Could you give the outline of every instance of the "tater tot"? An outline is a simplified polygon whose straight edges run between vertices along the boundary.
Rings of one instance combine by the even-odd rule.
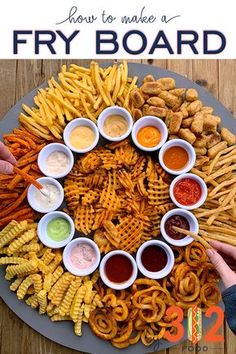
[[[186,95],[186,99],[188,102],[192,102],[198,99],[198,93],[196,89],[190,88],[188,90],[187,88]]]
[[[170,134],[174,134],[178,133],[179,129],[180,129],[183,117],[183,114],[180,112],[175,112],[177,113],[173,113],[172,117],[170,118],[169,127],[169,132]]]

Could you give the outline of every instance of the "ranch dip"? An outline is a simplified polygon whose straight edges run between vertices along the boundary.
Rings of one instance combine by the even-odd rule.
[[[41,191],[37,189],[36,188],[34,196],[35,200],[41,209],[49,209],[54,208],[56,204],[57,204],[60,197],[60,192],[58,188],[53,184],[49,183],[45,183],[44,186],[43,190],[47,192],[48,194],[48,196],[43,195]]]
[[[63,173],[67,168],[69,164],[69,157],[63,152],[59,151],[55,151],[51,153],[46,160],[46,169],[47,169],[49,173],[58,174]]]

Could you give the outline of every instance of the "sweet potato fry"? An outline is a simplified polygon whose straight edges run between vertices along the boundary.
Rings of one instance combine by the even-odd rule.
[[[7,215],[11,213],[22,203],[25,198],[27,194],[27,188],[25,188],[25,189],[20,196],[16,199],[14,203],[10,204],[8,207],[1,211],[0,212],[0,219],[1,219]]]
[[[14,166],[14,172],[19,175],[21,175],[24,180],[29,183],[34,185],[37,189],[41,189],[43,188],[42,184],[41,184],[37,181],[31,176],[22,170],[21,170],[17,167]]]

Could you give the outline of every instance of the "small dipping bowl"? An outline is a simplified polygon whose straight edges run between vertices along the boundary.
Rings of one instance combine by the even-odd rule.
[[[163,121],[159,118],[152,116],[144,116],[135,122],[132,129],[132,139],[135,145],[140,149],[148,152],[155,151],[161,148],[161,147],[166,141],[168,137],[168,131],[167,127]],[[147,147],[140,144],[137,138],[137,136],[140,130],[145,127],[147,127],[150,126],[158,129],[160,133],[160,140],[158,144],[152,147]]]
[[[180,209],[176,208],[178,209],[173,209],[169,211],[162,217],[160,225],[161,233],[161,234],[168,243],[175,246],[185,246],[191,243],[194,239],[190,236],[186,236],[180,239],[174,239],[173,237],[169,236],[165,228],[166,223],[168,219],[174,216],[179,216],[183,217],[188,221],[189,227],[189,231],[194,232],[192,233],[198,234],[199,228],[198,222],[197,219],[194,214],[193,214],[189,211],[184,209]]]
[[[66,268],[69,272],[77,276],[85,276],[90,274],[95,271],[99,264],[101,255],[98,247],[96,243],[92,240],[88,238],[84,237],[78,237],[67,244],[63,252],[63,261]],[[92,251],[93,255],[89,255],[91,258],[91,263],[89,260],[87,265],[81,263],[80,267],[75,264],[77,258],[77,262],[81,261],[83,252],[88,252]],[[75,261],[73,263],[73,257],[75,257]]]
[[[180,139],[174,139],[165,143],[161,148],[159,152],[159,160],[160,164],[164,170],[171,174],[175,175],[179,175],[183,173],[190,171],[193,167],[195,163],[196,159],[196,154],[194,149],[191,144],[184,140]],[[183,158],[187,157],[187,160],[185,164],[181,167],[181,163],[179,162],[178,164],[178,156],[179,158],[181,153],[183,154]],[[165,157],[167,157],[168,152],[169,154],[169,165],[168,167],[166,160],[165,162]],[[171,167],[175,165],[177,168]]]
[[[170,273],[174,266],[174,254],[171,248],[164,242],[157,240],[151,240],[142,244],[139,248],[136,255],[136,259],[137,265],[141,273],[145,276],[152,279],[160,279],[166,277]],[[157,268],[158,270],[153,271]]]
[[[187,210],[191,210],[199,208],[205,201],[207,197],[207,188],[206,184],[201,177],[191,173],[186,173],[176,177],[172,182],[169,189],[170,196],[174,204],[180,208],[186,209]],[[201,194],[199,198],[194,201],[194,203],[181,203],[181,199],[175,196],[175,192],[179,187],[179,190],[181,186],[180,194],[182,197],[184,193],[186,197],[189,197],[193,192],[194,190],[195,194],[199,190]],[[183,183],[187,181],[188,180],[193,180],[193,185],[188,187]]]
[[[100,270],[100,275],[102,280],[108,287],[116,290],[120,290],[125,289],[131,286],[134,282],[137,276],[138,271],[136,263],[134,258],[128,253],[124,251],[120,250],[114,250],[105,255],[101,262],[99,272]]]
[[[64,130],[63,134],[63,138],[66,145],[73,151],[77,153],[85,153],[90,151],[95,148],[99,140],[99,132],[97,126],[90,120],[86,118],[77,118],[68,123]],[[94,134],[94,140],[90,145],[85,148],[77,148],[73,145],[71,144],[70,139],[70,138],[72,131],[78,127],[82,127],[80,126],[90,128]],[[79,140],[79,135],[78,138]]]
[[[44,245],[50,248],[60,248],[65,246],[71,241],[73,237],[75,232],[75,228],[74,223],[71,217],[65,213],[60,211],[55,211],[44,215],[39,221],[37,230],[39,239]],[[62,227],[62,224],[63,220],[68,223],[69,228],[68,233],[67,233],[65,238],[61,240],[56,240],[49,236],[50,232],[48,229],[50,226],[53,220],[56,220],[57,218],[57,222],[55,226],[57,229],[59,233],[60,231],[60,227]]]
[[[131,132],[133,124],[133,119],[129,112],[125,109],[121,107],[117,106],[110,106],[112,107],[108,107],[102,111],[98,118],[98,122],[97,123],[100,134],[107,140],[117,142],[122,140],[129,136]],[[121,116],[126,120],[127,124],[127,128],[126,132],[121,135],[115,136],[111,136],[107,134],[104,130],[104,127],[105,123],[109,116],[112,116],[115,115]]]
[[[49,184],[54,186],[54,191],[56,187],[58,191],[58,197],[56,201],[56,202],[51,205],[45,207],[37,201],[36,197],[37,195],[43,198],[43,200],[46,204],[48,198],[43,195],[42,194],[35,186],[31,184],[28,189],[27,196],[28,201],[31,207],[35,210],[41,213],[46,213],[54,211],[60,207],[64,199],[64,191],[61,185],[56,179],[49,177],[41,177],[36,180],[44,186],[45,184]]]
[[[74,163],[74,157],[71,151],[68,147],[63,144],[59,143],[53,143],[46,145],[40,152],[38,156],[38,164],[40,169],[45,176],[56,178],[60,178],[64,177],[70,172],[73,167]],[[48,166],[49,162],[47,161],[50,155],[58,152],[64,154],[67,161],[65,168],[58,173],[55,173],[48,170]],[[58,163],[59,165],[61,161],[59,159]]]

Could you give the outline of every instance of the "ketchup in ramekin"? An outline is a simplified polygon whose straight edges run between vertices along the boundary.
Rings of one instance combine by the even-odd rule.
[[[202,178],[194,174],[190,173],[187,173],[180,175],[173,180],[170,186],[170,196],[172,200],[178,207],[190,210],[198,208],[205,202],[207,195],[207,187],[205,183]]]

